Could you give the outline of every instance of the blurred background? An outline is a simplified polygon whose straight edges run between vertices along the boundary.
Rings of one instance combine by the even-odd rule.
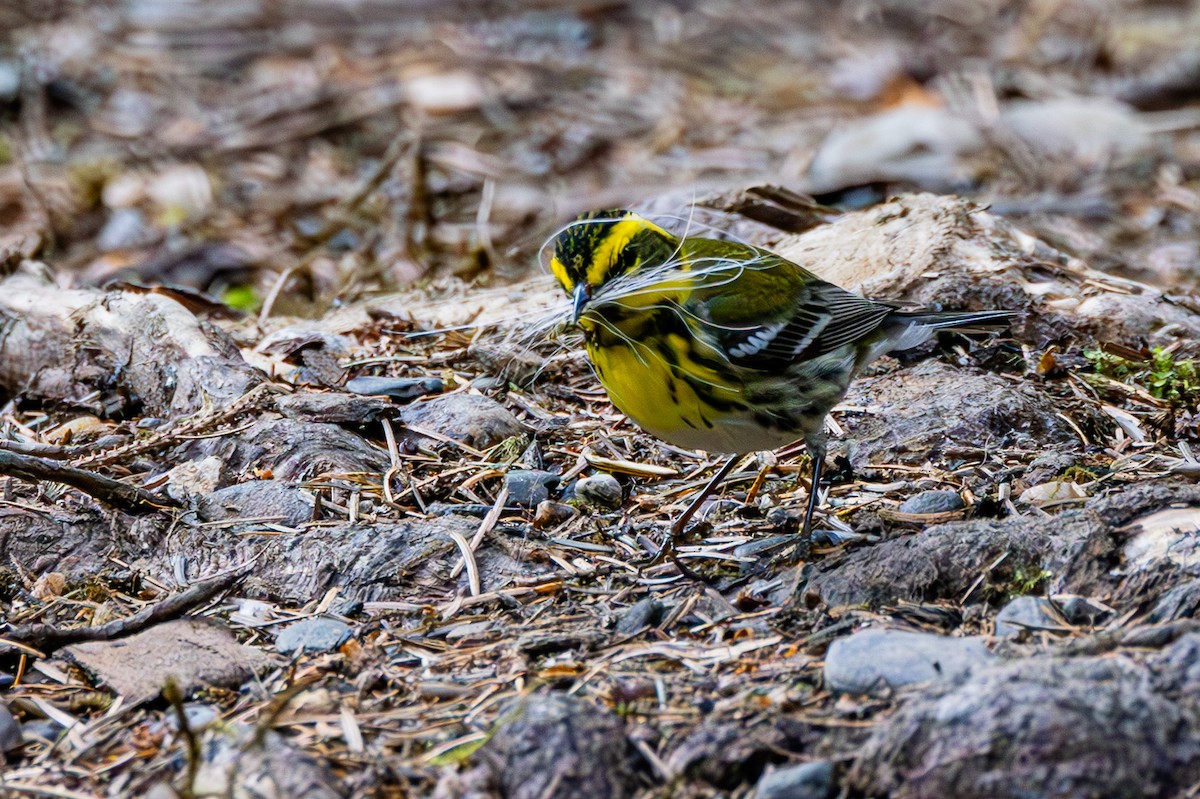
[[[1187,291],[1200,279],[1200,3],[1168,0],[853,0],[473,2],[403,0],[7,0],[0,11],[0,207],[0,269],[29,256],[46,260],[72,281],[100,285],[115,279],[187,286],[252,312],[268,299],[278,313],[316,314],[356,297],[448,275],[501,283],[536,271],[538,248],[557,227],[584,209],[625,204],[683,214],[690,203],[737,209],[744,188],[771,183],[843,207],[863,206],[904,190],[966,194],[1097,268]]]

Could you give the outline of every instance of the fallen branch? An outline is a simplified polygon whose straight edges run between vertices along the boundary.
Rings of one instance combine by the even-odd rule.
[[[183,591],[145,608],[134,615],[92,627],[63,628],[42,623],[9,625],[4,636],[16,643],[0,643],[0,653],[28,646],[46,653],[67,645],[86,641],[107,640],[123,637],[164,621],[175,618],[204,603],[239,582],[252,569],[252,563],[196,583]]]
[[[6,475],[32,482],[52,481],[69,485],[103,502],[131,514],[146,514],[160,511],[166,508],[179,508],[179,503],[169,497],[157,495],[143,489],[100,475],[61,463],[0,449],[0,475]]]

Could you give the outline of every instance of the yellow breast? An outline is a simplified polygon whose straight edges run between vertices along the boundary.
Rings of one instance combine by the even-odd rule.
[[[689,342],[677,335],[655,336],[632,343],[608,341],[604,346],[587,345],[589,356],[601,381],[614,405],[644,430],[676,446],[722,453],[740,453],[774,448],[790,442],[796,435],[763,428],[744,406],[743,387],[728,383],[729,375],[718,375],[689,359]],[[685,380],[680,376],[683,362],[692,380]],[[702,386],[699,394],[694,385]]]

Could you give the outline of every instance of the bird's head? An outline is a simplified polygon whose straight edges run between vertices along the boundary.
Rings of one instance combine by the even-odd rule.
[[[574,320],[578,321],[598,289],[616,278],[629,274],[648,264],[661,264],[675,252],[678,240],[667,231],[635,213],[625,210],[601,210],[582,215],[559,233],[554,242],[554,253],[550,263],[551,271],[573,301]]]

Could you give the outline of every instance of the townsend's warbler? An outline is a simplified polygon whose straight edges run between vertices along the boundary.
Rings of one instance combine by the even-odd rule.
[[[734,455],[671,528],[673,542],[701,502],[734,465],[738,454],[777,448],[803,438],[813,462],[813,479],[802,535],[809,536],[826,446],[825,416],[844,395],[853,376],[867,363],[887,352],[917,346],[938,330],[998,325],[1010,316],[1009,312],[941,313],[910,312],[853,294],[764,249],[730,241],[676,236],[630,211],[612,210],[584,214],[556,237],[550,269],[574,302],[574,321],[582,329],[591,362],[614,405],[643,429],[676,446]]]

